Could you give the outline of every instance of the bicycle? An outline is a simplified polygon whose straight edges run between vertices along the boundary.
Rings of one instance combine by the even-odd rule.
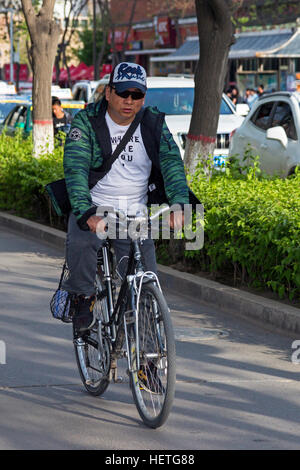
[[[144,270],[141,258],[141,237],[135,239],[131,238],[131,252],[129,256],[127,271],[117,296],[115,283],[112,278],[113,263],[109,240],[105,241],[97,256],[97,270],[95,282],[96,292],[96,299],[93,312],[96,319],[94,327],[79,337],[73,327],[75,353],[81,379],[87,391],[92,395],[97,396],[103,394],[111,381],[118,382],[117,365],[119,359],[127,358],[129,382],[135,404],[142,420],[148,427],[155,428],[163,425],[167,419],[171,409],[175,391],[175,364],[176,358],[174,334],[169,309],[165,300],[156,273]],[[145,217],[152,220],[170,208],[166,207],[153,216],[132,217],[126,216],[126,223],[133,220],[139,224],[145,222]]]

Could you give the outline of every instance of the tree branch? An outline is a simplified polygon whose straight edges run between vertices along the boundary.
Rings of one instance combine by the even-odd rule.
[[[35,19],[36,17],[35,11],[33,7],[32,2],[31,0],[22,0],[22,7],[25,19],[27,24],[31,39],[32,40],[35,35],[36,31]]]
[[[229,19],[230,21],[230,10],[229,6],[228,1],[224,0],[211,0],[208,2],[209,6],[212,11],[216,21],[220,27],[221,26],[225,24],[226,24]]]
[[[122,51],[124,53],[127,46],[128,36],[129,38],[130,29],[131,29],[134,16],[137,2],[137,0],[133,0],[132,8],[131,11],[128,25],[126,33],[124,40]]]
[[[39,15],[44,17],[48,19],[48,20],[52,20],[53,16],[53,12],[55,3],[55,0],[43,0],[43,3],[39,13]]]

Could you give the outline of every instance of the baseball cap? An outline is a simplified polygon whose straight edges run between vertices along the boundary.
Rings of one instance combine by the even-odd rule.
[[[128,62],[122,62],[115,67],[111,74],[110,80],[109,84],[114,86],[117,92],[121,92],[125,91],[130,88],[136,88],[140,89],[145,94],[147,90],[146,73],[145,69],[141,66],[137,64]]]

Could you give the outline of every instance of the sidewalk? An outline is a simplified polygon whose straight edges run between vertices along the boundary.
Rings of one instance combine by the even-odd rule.
[[[230,313],[234,313],[270,324],[283,330],[296,333],[300,333],[300,309],[272,300],[217,283],[188,273],[180,272],[165,266],[159,265],[159,269],[160,279],[166,288],[171,289],[182,295],[186,295],[215,306]],[[62,231],[45,226],[25,219],[0,212],[0,225],[18,232],[20,234],[28,235],[55,246],[61,250],[64,249],[66,234]]]

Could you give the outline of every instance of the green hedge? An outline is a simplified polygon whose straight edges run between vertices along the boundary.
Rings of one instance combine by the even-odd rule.
[[[206,271],[229,274],[239,284],[251,285],[258,288],[270,288],[280,296],[296,300],[300,298],[300,173],[287,179],[260,177],[256,163],[244,176],[238,172],[227,170],[214,175],[208,180],[199,168],[190,183],[191,187],[205,207],[205,242],[202,250],[182,252],[181,262],[193,267],[194,271]],[[54,215],[44,191],[45,184],[63,176],[62,157],[62,147],[57,147],[54,153],[37,159],[32,156],[32,142],[30,138],[23,140],[20,135],[12,138],[2,134],[0,138],[0,208],[24,217],[32,218],[62,228],[63,222]],[[158,252],[164,255],[167,262],[168,241],[158,242]]]
[[[47,183],[63,177],[63,146],[57,146],[52,154],[46,154],[37,159],[32,155],[33,149],[32,138],[23,139],[21,132],[12,138],[4,134],[0,134],[0,209],[9,211],[18,215],[61,227],[63,224],[52,210],[48,196],[45,193],[44,188]]]
[[[190,259],[199,270],[215,272],[230,272],[236,281],[238,277],[241,284],[247,284],[259,288],[270,288],[282,298],[288,296],[290,300],[300,299],[300,173],[288,179],[260,177],[257,161],[251,169],[244,175],[228,169],[222,174],[215,175],[208,181],[200,169],[191,182],[191,187],[205,207],[205,241],[203,250],[193,252],[189,251],[185,252],[185,258]]]

